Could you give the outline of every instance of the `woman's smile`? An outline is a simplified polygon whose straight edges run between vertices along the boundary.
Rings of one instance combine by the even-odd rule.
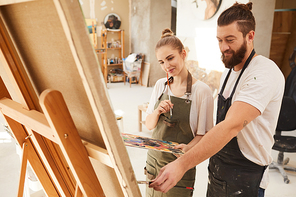
[[[168,74],[169,73],[174,73],[172,72],[176,69],[174,68],[169,68],[171,69],[167,69]]]

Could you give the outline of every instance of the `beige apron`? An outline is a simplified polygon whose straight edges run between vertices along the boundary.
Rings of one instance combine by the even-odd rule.
[[[194,137],[192,131],[190,127],[190,121],[189,117],[190,115],[191,101],[189,100],[171,96],[171,101],[174,105],[172,119],[169,113],[162,114],[159,119],[157,125],[152,134],[152,138],[168,141],[172,141],[180,143],[188,144]],[[158,174],[161,168],[167,164],[175,160],[177,157],[170,153],[161,152],[159,151],[149,150],[147,156],[146,166],[145,171],[147,181],[154,179]],[[146,197],[189,197],[193,195],[193,190],[178,187],[174,187],[166,193],[162,193],[155,190],[147,186],[146,191]],[[177,184],[176,186],[189,187],[194,187],[195,177],[195,171],[196,171],[195,167],[185,173],[181,180]],[[159,99],[155,105],[155,109],[162,100],[168,100],[168,95],[162,94]],[[189,80],[188,87],[190,84],[189,93],[187,87],[187,93],[191,94],[191,87],[192,83],[190,74],[188,74],[190,79]]]

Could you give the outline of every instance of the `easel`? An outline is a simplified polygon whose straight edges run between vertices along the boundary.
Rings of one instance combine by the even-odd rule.
[[[27,128],[30,128],[44,137],[50,135],[52,141],[59,145],[69,165],[69,167],[75,178],[78,182],[75,187],[75,196],[83,196],[78,194],[85,194],[85,196],[104,196],[101,186],[98,180],[88,157],[87,149],[85,149],[83,144],[72,120],[64,100],[60,92],[51,90],[41,93],[40,102],[41,106],[45,114],[32,110],[31,111],[23,109],[22,105],[16,102],[6,98],[0,100],[1,111],[5,116],[10,118],[20,124]],[[23,192],[26,170],[27,162],[29,159],[28,154],[32,152],[32,145],[30,142],[30,136],[26,136],[22,145],[23,151],[18,197],[23,197]],[[101,153],[108,157],[107,153]],[[48,119],[49,124],[46,124]],[[47,130],[47,133],[42,132]]]
[[[5,119],[17,142],[23,149],[22,167],[20,176],[18,196],[22,196],[26,166],[28,161],[48,196],[126,196],[137,197],[141,196],[134,173],[117,125],[115,116],[109,102],[103,76],[100,70],[94,50],[89,40],[80,6],[78,1],[56,0],[42,0],[15,4],[13,0],[5,2],[10,6],[2,5],[0,11],[0,59],[2,67],[0,67],[0,107]],[[55,28],[58,35],[62,35],[65,39],[54,36],[50,37],[52,32],[42,30],[49,27],[37,18],[30,17],[32,12],[38,12],[41,16],[44,11],[51,13],[45,17],[50,17],[51,21],[57,21]],[[43,56],[36,48],[43,47],[44,37],[59,43],[62,47],[48,48],[49,53]],[[63,72],[72,71],[59,77],[66,78],[60,83],[56,83],[59,78],[53,80],[51,76],[60,75],[60,72],[53,73],[53,69],[47,69],[46,65],[52,62]],[[76,78],[74,86],[78,96],[66,90],[72,87],[64,84],[68,75]],[[15,42],[15,38],[29,43],[32,37],[36,39],[32,48]],[[42,69],[46,69],[44,76],[46,79],[34,76],[34,72],[42,71]],[[64,62],[60,65],[58,53],[68,54],[63,57]],[[46,35],[40,38],[33,35],[40,30]],[[19,27],[15,29],[13,21],[19,22],[19,20],[23,21],[15,25]],[[43,88],[49,86],[60,91]],[[82,133],[88,140],[81,140]],[[51,58],[51,62],[47,62],[48,54]],[[94,136],[96,144],[90,142]],[[30,54],[30,59],[26,58],[26,53]],[[94,124],[86,124],[85,120],[89,121]],[[31,28],[40,27],[31,32]],[[77,111],[76,106],[82,106]],[[32,23],[26,23],[26,19]],[[46,6],[46,10],[41,9]],[[8,30],[13,28],[13,32]],[[87,114],[86,118],[83,114]]]

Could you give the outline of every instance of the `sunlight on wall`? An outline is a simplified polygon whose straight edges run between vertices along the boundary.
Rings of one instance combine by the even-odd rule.
[[[212,70],[222,72],[225,68],[221,60],[221,53],[219,49],[218,42],[216,37],[217,27],[217,19],[219,15],[223,10],[231,5],[235,1],[231,0],[227,3],[223,1],[221,6],[217,13],[211,18],[207,20],[203,20],[204,16],[205,2],[197,0],[198,1],[178,1],[177,14],[177,35],[181,40],[186,48],[187,46],[189,50],[187,60],[192,60],[197,61],[200,68],[206,69],[207,74]],[[198,2],[198,7],[194,4]]]
[[[195,42],[194,41],[195,46],[191,46],[196,48],[196,57],[198,61],[201,68],[206,68],[207,70],[211,70],[224,71],[225,68],[223,63],[221,61],[221,54],[216,37],[216,28],[198,28],[198,26],[195,30],[196,33]]]
[[[177,36],[182,42],[183,43],[185,48],[188,48],[187,60],[193,60],[198,61],[199,67],[206,69],[207,72],[210,72],[212,70],[223,72],[225,68],[224,65],[221,60],[221,54],[216,37],[216,27],[196,27],[195,30],[195,36],[193,37],[187,37]]]

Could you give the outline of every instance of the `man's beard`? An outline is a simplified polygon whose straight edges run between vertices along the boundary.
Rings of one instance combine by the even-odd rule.
[[[222,52],[222,54],[221,58],[225,66],[225,67],[230,69],[242,62],[242,61],[245,56],[247,50],[246,41],[244,41],[244,42],[241,46],[236,52],[230,49],[225,51],[226,52]],[[231,57],[228,59],[227,60],[224,54],[225,53],[231,52],[232,53],[232,57]]]

